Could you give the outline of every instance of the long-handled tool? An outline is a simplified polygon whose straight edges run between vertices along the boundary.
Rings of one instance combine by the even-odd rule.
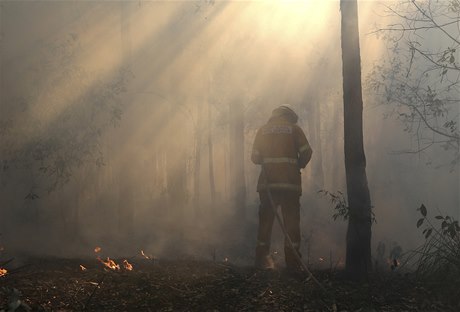
[[[267,176],[265,173],[264,165],[262,165],[262,174],[265,180],[266,189],[269,200],[275,216],[288,244],[288,247],[292,249],[294,255],[296,260],[304,272],[306,272],[311,280],[313,280],[318,287],[329,297],[333,300],[332,311],[337,311],[337,307],[335,301],[335,299],[324,287],[315,277],[301,258],[295,247],[279,214],[278,209],[279,205],[277,206],[273,199],[270,189],[268,186]]]

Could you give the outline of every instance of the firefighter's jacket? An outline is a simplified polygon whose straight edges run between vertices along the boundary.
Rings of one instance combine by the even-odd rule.
[[[254,164],[262,164],[262,170],[258,180],[257,191],[259,192],[267,189],[288,190],[296,191],[300,195],[302,191],[300,169],[305,167],[311,158],[312,150],[304,133],[300,127],[290,122],[282,116],[277,117],[273,117],[263,126],[257,132],[253,147],[251,158]]]

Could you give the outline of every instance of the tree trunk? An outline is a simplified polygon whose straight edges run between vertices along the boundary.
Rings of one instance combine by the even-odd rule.
[[[185,150],[181,149],[178,145],[174,145],[172,149],[170,147],[170,153],[169,160],[174,159],[169,164],[167,171],[167,188],[168,200],[169,218],[168,222],[172,222],[170,225],[171,235],[176,239],[182,238],[184,234],[184,218],[187,193],[186,180],[186,163]],[[183,155],[174,158],[178,153]]]
[[[344,145],[346,178],[349,209],[349,221],[346,239],[347,243],[346,252],[346,270],[353,279],[364,279],[371,268],[371,204],[365,168],[366,162],[363,145],[363,122],[362,115],[363,105],[361,85],[360,50],[359,44],[358,11],[356,0],[341,0],[341,33],[343,80],[344,120]]]
[[[122,1],[121,4],[121,15],[120,19],[121,29],[122,55],[122,68],[126,70],[131,70],[131,34],[130,29],[131,7],[131,3],[128,1]]]
[[[315,151],[314,156],[315,160],[312,169],[312,174],[313,180],[311,184],[311,194],[314,194],[318,191],[324,189],[324,175],[322,165],[321,139],[320,134],[320,107],[318,101],[315,99],[310,99],[310,106],[311,110],[309,112],[310,118],[308,124],[310,137],[308,139],[310,140],[314,150]]]
[[[121,169],[117,169],[118,175],[118,198],[117,202],[118,210],[118,233],[120,234],[119,238],[121,239],[124,237],[132,236],[134,228],[134,214],[133,210],[134,206],[134,189],[133,184],[135,181],[135,175],[133,172],[133,167],[128,160],[121,164]]]
[[[126,160],[117,171],[119,181],[117,181],[118,187],[118,227],[121,237],[131,235],[133,234],[134,226],[134,203],[134,187],[132,183],[134,183],[135,179],[133,172],[133,168],[128,160]],[[122,74],[126,74],[130,70],[131,48],[130,19],[130,12],[131,4],[128,2],[122,2],[121,5],[120,27],[121,37],[122,68],[126,71]]]
[[[230,175],[230,200],[237,220],[241,220],[245,218],[245,213],[246,191],[244,169],[244,118],[243,105],[238,101],[229,104],[230,126],[230,131],[229,135],[230,139],[230,157],[229,161]]]
[[[209,173],[209,181],[210,185],[211,201],[213,211],[215,209],[216,201],[216,190],[215,188],[214,169],[213,144],[212,135],[212,109],[210,101],[208,99],[208,151]]]
[[[201,218],[202,210],[200,206],[200,184],[201,162],[201,158],[202,136],[202,124],[203,120],[202,115],[202,109],[203,105],[200,101],[197,108],[197,120],[195,128],[195,153],[194,162],[195,160],[194,170],[193,187],[194,185],[193,198],[193,204],[196,217]]]

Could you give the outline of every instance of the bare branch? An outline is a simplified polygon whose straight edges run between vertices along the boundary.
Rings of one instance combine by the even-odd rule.
[[[431,146],[435,144],[433,141],[432,143],[428,144],[425,146],[416,150],[409,150],[393,151],[389,153],[393,155],[410,154],[418,154],[426,150],[431,147]]]
[[[415,0],[412,0],[413,5],[418,9],[420,13],[421,13],[427,18],[438,28],[446,35],[451,39],[458,44],[460,44],[460,41],[452,36],[444,29],[442,25],[437,24],[435,20],[431,17],[427,15],[425,11],[417,5]]]
[[[404,27],[404,25],[403,24],[399,24],[389,25],[391,27],[385,28],[380,28],[374,31],[367,33],[367,35],[373,34],[386,31],[398,31],[402,32],[411,31],[421,30],[436,29],[440,27],[443,27],[459,23],[460,19],[458,19],[451,22],[445,23],[441,25],[437,26],[437,25],[426,26],[410,27]],[[391,26],[401,26],[401,28],[395,28]]]
[[[454,67],[442,64],[439,64],[439,63],[435,61],[424,52],[412,45],[410,45],[411,49],[413,49],[419,53],[428,60],[435,65],[441,67],[441,68],[445,68],[453,70],[459,71],[460,69],[459,67]]]
[[[415,111],[416,111],[419,116],[427,127],[434,132],[443,136],[447,137],[460,141],[460,136],[456,135],[451,135],[447,133],[445,133],[437,129],[428,123],[427,119],[426,118],[415,105],[409,104],[406,103],[406,105],[410,107]]]

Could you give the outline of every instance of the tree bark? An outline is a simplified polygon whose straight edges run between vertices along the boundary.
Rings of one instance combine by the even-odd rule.
[[[346,270],[351,278],[360,280],[366,277],[371,268],[371,203],[366,173],[366,162],[363,144],[363,120],[362,116],[363,106],[361,82],[361,75],[358,18],[357,0],[341,0],[341,32],[343,83],[344,117],[344,144],[347,193],[349,208],[349,220],[346,240],[347,244],[346,251]]]

